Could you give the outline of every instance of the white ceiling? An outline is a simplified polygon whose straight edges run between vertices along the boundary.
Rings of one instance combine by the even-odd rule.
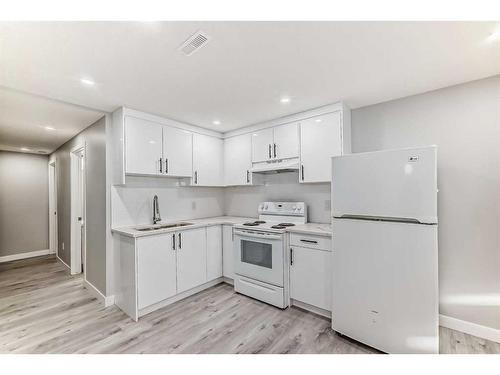
[[[0,23],[0,85],[104,111],[112,111],[122,105],[220,131],[226,131],[341,100],[355,108],[498,74],[500,70],[500,42],[485,43],[486,39],[500,24],[489,22],[49,22],[45,23],[25,22],[21,23]],[[196,30],[202,30],[211,37],[209,43],[191,56],[184,56],[177,48]],[[90,78],[97,84],[90,87],[81,84],[80,78]],[[280,104],[280,98],[285,95],[292,97],[289,104]],[[221,120],[220,126],[212,124],[214,119]]]
[[[0,88],[0,150],[36,153],[50,153],[78,133],[103,116],[103,113],[61,102],[2,88]],[[55,128],[49,131],[44,127]],[[29,150],[20,150],[25,147]]]

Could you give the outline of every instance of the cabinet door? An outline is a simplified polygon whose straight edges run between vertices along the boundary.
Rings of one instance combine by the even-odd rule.
[[[192,139],[192,133],[186,130],[168,126],[163,126],[163,140],[164,174],[171,176],[187,177],[191,177],[192,173],[192,152],[193,148]]]
[[[176,294],[176,254],[172,245],[172,234],[164,234],[144,237],[137,240],[137,270],[138,308],[140,309],[161,301],[170,297]]]
[[[290,123],[292,124],[281,125],[274,128],[273,158],[278,159],[282,159],[295,158],[299,156],[299,128],[298,123]]]
[[[269,160],[273,159],[272,158],[273,132],[272,128],[257,131],[252,133],[252,162],[260,162]]]
[[[219,138],[194,133],[193,138],[193,175],[192,184],[199,186],[223,186],[223,140]]]
[[[252,143],[251,134],[243,134],[245,135],[236,136],[224,139],[224,169],[225,185],[230,186],[251,184],[251,175],[250,170],[252,166],[252,156],[251,145]]]
[[[206,228],[207,233],[206,237],[207,249],[207,281],[210,281],[220,277],[222,277],[223,260],[222,245],[222,225],[217,225],[215,226],[210,226]]]
[[[177,293],[180,293],[205,283],[207,278],[206,227],[176,232],[177,276]]]
[[[125,116],[125,174],[152,175],[157,175],[159,172],[160,159],[162,156],[162,125],[149,121],[128,116]]]
[[[331,182],[331,157],[342,155],[342,132],[340,112],[335,112],[328,114],[315,117],[302,121],[300,125],[301,153],[301,165],[300,182]]]
[[[223,276],[229,278],[234,279],[233,252],[233,225],[224,225],[223,228]]]
[[[290,263],[290,294],[291,298],[320,308],[331,311],[332,289],[332,260],[330,251],[317,250],[298,247],[291,247],[292,252]]]

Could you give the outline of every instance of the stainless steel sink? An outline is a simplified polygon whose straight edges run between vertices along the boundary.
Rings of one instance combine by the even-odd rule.
[[[135,228],[134,229],[138,231],[151,231],[163,229],[173,228],[177,227],[181,227],[190,225],[194,225],[192,223],[184,222],[180,222],[182,223],[177,223],[167,224],[156,226],[145,227]]]

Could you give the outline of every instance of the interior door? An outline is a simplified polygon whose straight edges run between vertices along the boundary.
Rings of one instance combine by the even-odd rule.
[[[137,240],[137,272],[138,294],[138,305],[139,309],[143,308],[168,298],[176,294],[176,253],[173,247],[172,234],[163,234],[159,235],[142,237]]]
[[[177,273],[177,292],[180,293],[200,285],[207,281],[207,263],[206,232],[206,228],[197,228],[176,233]]]
[[[328,114],[318,116],[301,121],[300,128],[300,138],[301,142],[300,153],[301,164],[300,181],[305,183],[312,182],[331,182],[331,157],[342,155],[342,132],[340,111]]]
[[[273,145],[274,141],[273,134],[273,128],[266,129],[260,130],[252,133],[252,162],[261,162],[271,160],[273,156]]]
[[[194,133],[193,138],[193,184],[200,186],[223,186],[223,140],[215,137]]]
[[[165,175],[181,177],[191,177],[192,173],[192,162],[193,146],[192,133],[186,130],[181,129],[169,126],[163,126],[163,171]]]
[[[278,159],[282,159],[295,158],[299,156],[299,130],[298,123],[287,124],[278,126],[274,128],[273,158]]]
[[[292,246],[291,248],[290,265],[290,297],[293,299],[327,310],[331,312],[332,308],[331,298],[332,300],[332,260],[330,251],[312,249]]]
[[[224,139],[224,169],[225,185],[229,186],[250,184],[252,176],[250,170],[252,167],[252,140],[250,134],[245,134]]]
[[[332,326],[334,330],[386,352],[393,353],[438,353],[438,272],[437,225],[432,225],[366,220],[333,219],[333,315]]]
[[[369,216],[402,219],[413,219],[423,223],[437,223],[437,168],[436,163],[437,149],[434,145],[430,147],[351,154],[333,159],[332,202],[333,216],[339,217],[343,215]]]
[[[158,175],[160,168],[160,158],[162,158],[162,126],[157,123],[128,116],[125,119],[125,173],[129,174],[146,175]]]

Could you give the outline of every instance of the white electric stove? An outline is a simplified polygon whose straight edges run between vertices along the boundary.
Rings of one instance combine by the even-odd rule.
[[[287,227],[307,223],[307,209],[304,202],[262,202],[258,208],[259,216],[258,220],[234,226],[234,262],[235,276],[234,283],[235,291],[252,297],[281,308],[286,308],[289,304],[288,261],[288,254],[285,250],[288,246],[286,233]]]

